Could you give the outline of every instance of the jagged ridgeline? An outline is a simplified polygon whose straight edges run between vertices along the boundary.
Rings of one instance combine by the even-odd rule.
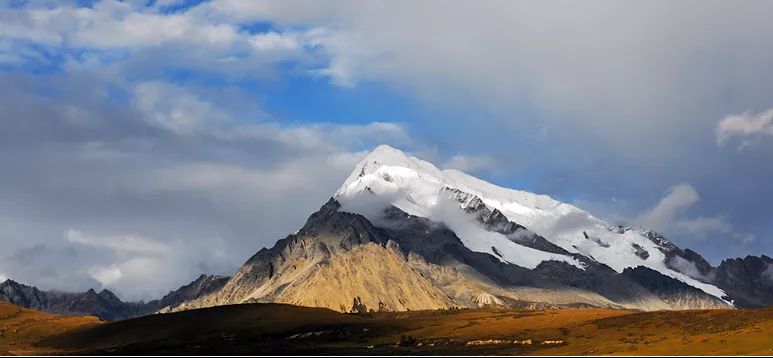
[[[147,302],[123,302],[109,290],[103,290],[98,293],[92,289],[82,293],[72,293],[49,291],[45,291],[10,280],[0,283],[0,300],[9,302],[24,307],[53,313],[71,315],[94,315],[106,320],[116,320],[145,315],[167,310],[171,307],[175,307],[187,301],[218,290],[227,282],[228,277],[209,275],[202,275],[194,281],[171,292],[160,299]]]
[[[527,308],[571,307],[604,307],[648,310],[747,307],[763,306],[773,303],[773,282],[766,276],[773,271],[773,260],[766,256],[726,260],[715,268],[693,250],[681,249],[656,232],[610,224],[574,206],[541,195],[499,187],[454,170],[443,170],[388,146],[379,146],[357,165],[341,187],[297,232],[254,254],[231,278],[219,278],[205,288],[194,281],[187,290],[135,308],[129,304],[118,314],[105,312],[115,318],[220,305],[256,302],[274,302],[327,308],[348,312],[393,311],[492,306]],[[45,295],[16,288],[10,296],[3,287],[0,297],[24,306],[55,311],[61,307]],[[92,292],[87,295],[113,296]],[[38,301],[24,297],[39,297]]]

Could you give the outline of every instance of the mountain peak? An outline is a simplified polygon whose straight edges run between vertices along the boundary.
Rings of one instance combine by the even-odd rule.
[[[409,157],[404,152],[398,149],[386,144],[381,144],[374,148],[366,157],[367,158],[375,160],[377,159],[400,158],[405,158]]]
[[[562,261],[583,269],[582,265],[575,259],[577,254],[603,263],[619,273],[628,268],[644,266],[691,285],[719,298],[726,294],[720,289],[692,278],[668,266],[663,250],[668,252],[672,245],[658,235],[639,230],[621,230],[615,225],[605,222],[570,204],[563,203],[548,196],[498,186],[455,170],[441,170],[432,164],[407,154],[388,145],[379,145],[362,160],[334,196],[341,204],[345,211],[359,214],[376,221],[383,209],[394,207],[408,214],[441,222],[455,231],[465,245],[474,251],[488,253],[502,261],[531,269],[545,261]],[[484,207],[491,212],[497,211],[507,222],[515,223],[544,238],[564,251],[560,254],[534,250],[511,240],[501,233],[493,233],[478,225],[471,225],[460,216],[464,212]]]
[[[341,187],[335,194],[334,197],[347,196],[366,189],[366,187],[359,187],[355,183],[362,178],[375,173],[385,167],[404,172],[407,171],[416,175],[427,177],[442,177],[442,171],[430,163],[409,155],[402,151],[388,145],[382,144],[373,149],[364,159],[357,164],[350,175]]]

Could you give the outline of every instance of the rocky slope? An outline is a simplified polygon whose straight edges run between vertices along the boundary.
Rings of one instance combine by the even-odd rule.
[[[583,269],[561,261],[545,261],[532,270],[504,262],[489,254],[472,251],[446,226],[405,213],[394,207],[386,211],[377,226],[361,215],[342,211],[339,203],[332,199],[310,218],[302,229],[280,241],[272,248],[261,250],[244,265],[219,292],[179,305],[178,310],[247,302],[275,302],[322,307],[345,311],[378,310],[408,310],[495,305],[514,307],[567,307],[586,306],[646,309],[650,310],[691,307],[728,307],[723,301],[689,286],[691,305],[667,295],[685,288],[680,286],[664,293],[652,290],[605,266],[588,260]],[[674,279],[663,276],[658,278],[671,283]]]

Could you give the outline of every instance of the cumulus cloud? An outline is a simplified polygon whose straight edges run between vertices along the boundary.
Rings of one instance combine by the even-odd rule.
[[[754,141],[766,137],[773,136],[773,109],[756,114],[747,113],[731,115],[725,117],[717,124],[716,133],[716,141],[719,146],[726,144],[731,138],[738,137],[742,139],[742,147],[750,144]]]

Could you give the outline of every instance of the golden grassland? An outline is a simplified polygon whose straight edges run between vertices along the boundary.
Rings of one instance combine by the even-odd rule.
[[[380,313],[365,315],[344,314],[325,309],[275,304],[249,304],[218,307],[145,317],[105,324],[92,317],[63,317],[23,309],[0,302],[0,353],[11,354],[278,354],[415,354],[644,355],[773,355],[773,308],[746,310],[708,310],[643,312],[601,309],[521,310],[503,309],[447,310]]]
[[[0,301],[0,355],[33,355],[51,352],[49,348],[40,349],[33,344],[43,339],[79,328],[92,327],[101,323],[100,319],[91,316],[77,317],[60,316],[22,308]]]

